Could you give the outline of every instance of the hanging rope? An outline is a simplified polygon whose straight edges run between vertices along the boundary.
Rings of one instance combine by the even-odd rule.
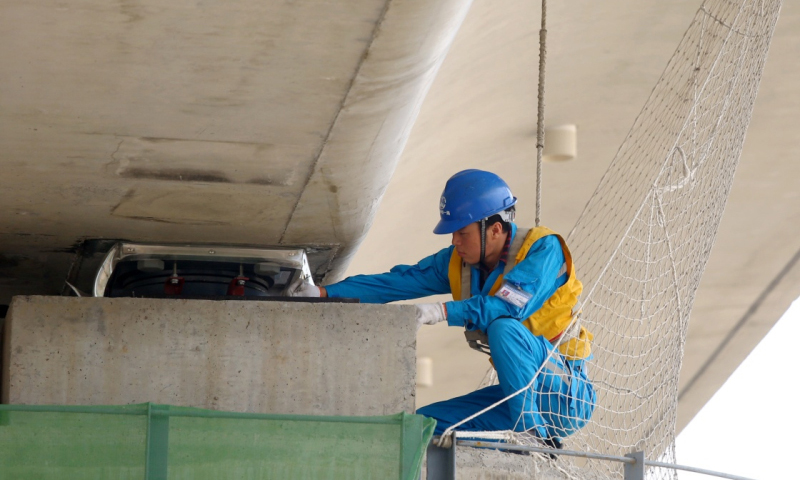
[[[544,144],[544,105],[545,71],[546,47],[546,0],[542,0],[541,26],[539,34],[540,47],[539,54],[538,102],[537,133],[537,165],[536,178],[537,182],[536,187],[536,211],[535,226],[540,226],[541,206],[542,166],[542,160]]]
[[[536,211],[536,226],[540,226],[541,198],[541,174],[542,154],[544,143],[544,86],[546,43],[546,0],[542,0],[542,9],[540,35],[540,50],[538,100],[537,145],[537,188]],[[439,446],[442,446],[451,440],[450,434],[459,426],[492,409],[504,403],[509,399],[525,391],[532,386],[535,380],[544,367],[544,363],[536,373],[528,385],[516,392],[490,406],[471,416],[462,420],[446,429],[441,436]]]

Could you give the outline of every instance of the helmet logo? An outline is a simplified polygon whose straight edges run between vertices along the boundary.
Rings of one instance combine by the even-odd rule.
[[[441,196],[439,208],[440,210],[440,216],[448,215],[449,217],[450,213],[450,212],[446,210],[445,211],[446,204],[446,200],[445,196]]]

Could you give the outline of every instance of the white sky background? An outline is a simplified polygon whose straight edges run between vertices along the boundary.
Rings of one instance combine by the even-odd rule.
[[[800,416],[797,411],[800,400],[800,358],[798,344],[800,337],[800,299],[794,301],[785,314],[677,438],[676,463],[761,480],[781,480],[800,479],[800,450]],[[678,480],[712,480],[716,477],[681,471]]]

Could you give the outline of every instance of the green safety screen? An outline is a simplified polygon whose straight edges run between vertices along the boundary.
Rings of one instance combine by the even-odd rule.
[[[236,413],[147,403],[122,406],[56,406],[0,405],[0,479],[70,480],[145,479],[149,480],[218,479],[418,479],[424,452],[432,436],[435,420],[418,415],[402,413],[389,416],[367,417],[333,417]]]

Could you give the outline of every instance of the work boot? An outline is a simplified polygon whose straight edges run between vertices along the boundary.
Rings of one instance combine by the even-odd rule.
[[[559,450],[563,449],[563,444],[562,440],[558,437],[546,437],[544,438],[540,436],[536,428],[533,428],[526,431],[534,437],[541,443],[555,450]],[[550,459],[555,460],[558,458],[558,455],[551,453],[545,453]]]

